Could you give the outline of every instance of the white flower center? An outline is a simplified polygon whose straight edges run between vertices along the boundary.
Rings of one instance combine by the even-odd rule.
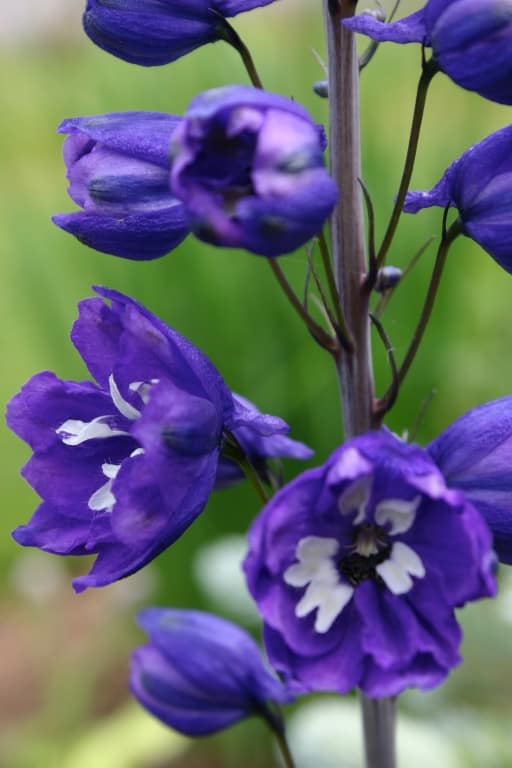
[[[353,525],[358,525],[365,521],[367,505],[368,504],[371,490],[371,475],[364,475],[357,479],[348,486],[338,498],[338,508],[342,515],[345,516],[355,513],[357,514],[353,521]]]
[[[111,512],[116,500],[115,496],[112,492],[112,485],[121,467],[121,464],[116,464],[104,463],[101,468],[104,476],[108,478],[107,482],[98,488],[90,497],[88,501],[88,507],[93,511],[98,511]],[[144,454],[143,448],[137,448],[130,454],[130,458]]]
[[[425,569],[422,561],[414,550],[402,542],[395,542],[392,547],[389,559],[376,566],[376,570],[392,593],[398,595],[407,593],[413,586],[412,576],[422,579],[425,575]]]
[[[384,500],[376,505],[375,514],[375,521],[378,525],[383,527],[388,524],[392,525],[389,531],[389,535],[394,535],[408,531],[413,525],[417,510],[421,502],[421,496],[416,496],[413,500],[409,501],[398,499],[392,499]]]
[[[140,411],[134,407],[128,402],[122,396],[112,374],[109,377],[109,387],[112,400],[118,411],[129,420],[136,420],[141,416]],[[136,386],[140,385],[137,381]],[[130,390],[133,385],[130,385]]]
[[[358,584],[369,577],[381,582],[395,595],[403,595],[410,591],[414,585],[413,577],[423,578],[426,572],[422,560],[412,548],[403,542],[389,539],[410,530],[422,499],[419,495],[410,501],[399,499],[385,499],[375,506],[374,523],[364,522],[371,490],[371,477],[364,476],[355,480],[338,498],[338,509],[343,516],[353,514],[354,538],[350,553],[340,553],[341,547],[336,539],[308,536],[298,542],[295,555],[297,561],[287,568],[283,575],[284,583],[295,588],[306,588],[295,608],[296,618],[303,618],[316,610],[314,629],[321,634],[328,632],[351,599]]]
[[[112,417],[107,415],[97,417],[90,422],[86,422],[71,419],[66,421],[57,428],[56,432],[64,444],[72,446],[76,446],[91,439],[106,438],[127,435],[126,431],[117,429],[111,426],[109,422],[112,422]]]
[[[287,569],[283,576],[285,583],[293,587],[303,587],[307,585],[307,589],[295,609],[296,617],[301,618],[316,610],[315,630],[322,634],[327,632],[352,596],[355,588],[340,582],[338,573],[332,558],[339,552],[339,545],[335,539],[310,536],[300,540],[296,552],[296,556],[299,562],[294,564]]]
[[[56,433],[64,444],[71,446],[78,446],[85,442],[95,439],[106,439],[122,436],[130,436],[130,433],[115,426],[116,415],[111,414],[98,416],[89,422],[73,419],[67,420],[56,429]],[[111,512],[116,500],[111,487],[122,465],[105,462],[101,467],[103,475],[107,478],[107,482],[100,486],[90,497],[88,501],[88,508],[95,512]],[[109,375],[109,389],[113,404],[119,413],[128,420],[134,421],[140,417],[141,412],[125,399],[121,394],[113,375]],[[129,386],[130,391],[137,394],[145,406],[149,400],[149,392],[152,385],[158,383],[159,379],[153,379],[149,382],[132,382]],[[143,448],[137,448],[128,456],[131,458],[144,453]]]
[[[119,436],[129,436],[128,432],[112,426],[115,416],[106,414],[98,417],[89,422],[72,419],[67,420],[56,429],[56,433],[66,445],[75,446],[92,439],[104,439]],[[141,412],[123,398],[112,374],[109,377],[109,384],[110,394],[114,405],[119,413],[130,421],[134,421],[140,417]],[[158,383],[159,379],[153,379],[149,382],[132,382],[129,386],[130,391],[137,393],[144,405],[149,402],[149,392],[152,385]]]

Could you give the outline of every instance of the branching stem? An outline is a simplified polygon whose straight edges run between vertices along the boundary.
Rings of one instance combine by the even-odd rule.
[[[265,505],[272,496],[265,487],[258,473],[246,455],[241,445],[233,434],[227,433],[225,436],[225,440],[223,448],[223,454],[237,464],[244,473],[261,501]]]
[[[434,240],[436,239],[435,236],[430,236],[421,246],[409,261],[404,268],[399,283],[395,286],[383,293],[373,312],[375,317],[380,318],[386,309],[389,302],[393,297],[397,289],[403,284],[405,279],[416,265]]]
[[[437,254],[433,270],[422,311],[412,339],[403,361],[398,371],[397,377],[399,386],[401,386],[417,353],[430,318],[441,280],[448,252],[451,245],[456,238],[461,232],[461,225],[458,218],[443,235]]]
[[[213,10],[210,11],[220,17],[219,25],[221,26],[223,39],[227,42],[239,53],[250,80],[253,86],[259,89],[263,89],[263,85],[250,51],[248,47],[234,28],[221,14]]]
[[[338,351],[338,346],[337,341],[330,336],[309,314],[294,291],[281,268],[277,262],[277,259],[269,258],[267,261],[271,269],[283,292],[296,313],[300,316],[317,342],[323,347],[335,355]]]
[[[423,69],[418,85],[412,123],[407,152],[399,189],[391,216],[381,245],[377,257],[377,270],[384,265],[388,251],[394,238],[410,183],[415,162],[426,101],[429,86],[434,76],[439,70],[435,61],[431,59],[427,61],[423,60]]]
[[[338,329],[338,333],[342,346],[348,351],[353,351],[354,344],[343,313],[336,285],[336,282],[332,266],[332,262],[324,232],[320,232],[318,236],[319,247],[325,274],[327,279],[330,294],[335,310]]]
[[[284,762],[285,768],[295,768],[295,764],[284,732],[276,730],[274,733]]]
[[[382,401],[377,401],[375,405],[375,427],[380,421],[384,416],[386,412],[392,408],[395,402],[399,392],[398,372],[394,350],[392,343],[380,320],[374,314],[370,314],[370,318],[378,333],[380,338],[384,345],[387,354],[392,376],[391,384],[385,397]]]

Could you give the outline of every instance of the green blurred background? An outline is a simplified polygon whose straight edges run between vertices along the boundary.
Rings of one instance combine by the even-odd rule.
[[[342,439],[337,385],[329,358],[314,346],[280,294],[263,259],[244,253],[215,250],[190,238],[168,257],[148,263],[129,262],[93,252],[50,224],[50,215],[74,208],[67,196],[57,125],[64,117],[136,109],[181,113],[199,89],[247,80],[235,53],[222,44],[211,45],[170,66],[147,71],[118,61],[97,49],[79,33],[81,5],[77,0],[64,25],[54,24],[46,35],[0,49],[3,106],[0,112],[0,293],[0,320],[3,367],[1,398],[5,403],[34,372],[49,368],[64,378],[85,378],[85,369],[67,338],[78,300],[91,294],[92,284],[105,284],[136,297],[205,351],[233,389],[289,421],[296,437],[312,445],[320,462]],[[19,549],[9,537],[10,529],[28,519],[37,501],[17,473],[29,454],[26,448],[3,427],[1,435],[2,530],[0,556],[2,620],[0,626],[0,765],[9,768],[163,768],[167,766],[268,766],[274,760],[260,724],[248,723],[193,747],[169,733],[128,701],[126,672],[130,649],[143,640],[132,619],[138,606],[150,603],[209,607],[237,616],[229,596],[206,594],[199,575],[206,569],[221,570],[222,559],[198,560],[198,552],[232,532],[244,534],[258,506],[249,489],[242,487],[217,494],[191,530],[142,575],[107,589],[73,596],[69,573],[83,572],[87,565]],[[397,432],[413,429],[423,402],[434,393],[416,437],[425,443],[462,412],[483,401],[509,393],[512,388],[510,278],[469,240],[461,239],[452,250],[431,327],[388,425]],[[507,743],[512,673],[512,582],[504,572],[500,601],[470,607],[464,614],[466,662],[438,693],[404,695],[402,709],[427,726],[431,740],[445,739],[456,766],[512,767],[512,745]],[[364,180],[374,199],[378,234],[382,234],[398,183],[420,64],[419,47],[383,46],[362,78],[362,119],[364,139]],[[235,25],[251,47],[266,87],[304,102],[318,121],[326,121],[326,103],[312,94],[312,83],[324,76],[313,51],[324,52],[320,4],[283,1],[236,19]],[[509,121],[509,110],[462,91],[440,75],[432,85],[413,187],[429,188],[461,150]],[[432,246],[389,306],[383,321],[400,358],[406,348],[435,255]],[[439,210],[403,219],[390,261],[402,267],[427,237],[440,231]],[[306,253],[299,252],[280,261],[299,291],[306,271]],[[388,383],[388,365],[376,341],[376,373],[379,391]],[[319,753],[314,768],[330,765]],[[299,470],[288,465],[288,477]]]

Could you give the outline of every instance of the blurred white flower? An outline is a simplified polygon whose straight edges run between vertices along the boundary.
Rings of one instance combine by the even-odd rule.
[[[84,3],[68,0],[16,0],[16,2],[0,2],[0,43],[3,47],[12,46],[30,41],[34,42],[61,38],[82,36],[81,17]]]
[[[202,547],[197,554],[194,561],[193,569],[197,582],[204,593],[214,605],[221,609],[232,618],[240,620],[243,624],[258,624],[261,620],[247,590],[241,564],[246,554],[247,544],[245,536],[241,535],[228,535]]]
[[[289,742],[298,768],[351,768],[359,768],[363,764],[362,731],[359,706],[356,700],[341,700],[329,697],[322,697],[309,702],[301,706],[288,721],[287,729]],[[463,768],[456,750],[437,726],[418,722],[400,712],[398,720],[398,764],[418,768],[431,768],[436,765],[445,768]]]
[[[55,558],[49,557],[46,553],[36,550],[27,550],[17,556],[10,570],[9,579],[14,593],[23,599],[38,604],[50,601],[67,585],[69,577],[64,563]]]

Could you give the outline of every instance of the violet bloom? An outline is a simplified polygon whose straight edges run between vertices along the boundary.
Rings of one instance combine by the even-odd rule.
[[[276,459],[289,458],[305,460],[312,457],[313,451],[305,444],[287,437],[288,427],[283,421],[284,426],[278,433],[275,423],[270,423],[266,434],[261,421],[262,415],[253,403],[239,395],[233,393],[233,398],[235,414],[241,414],[243,426],[232,430],[233,434],[251,463],[261,477],[268,478],[267,459]],[[236,462],[226,456],[221,455],[217,471],[215,488],[224,488],[242,480],[244,476],[243,472]],[[252,419],[257,420],[260,426],[257,432],[252,429],[250,425]]]
[[[123,60],[145,66],[161,65],[171,62],[201,46],[224,38],[225,32],[223,17],[228,18],[261,6],[267,5],[274,0],[87,0],[83,21],[85,32],[94,43],[104,50]]]
[[[215,483],[224,431],[247,430],[267,436],[288,432],[288,426],[279,418],[262,414],[246,414],[235,406],[231,393],[218,372],[202,352],[136,302],[110,289],[96,289],[111,305],[96,297],[80,303],[80,313],[72,331],[72,340],[97,383],[62,381],[49,371],[35,375],[8,405],[7,419],[9,427],[32,447],[34,454],[22,471],[24,476],[43,501],[28,524],[18,527],[13,534],[18,543],[63,555],[98,555],[89,574],[73,581],[76,590],[105,585],[137,571],[175,541],[204,509]]]
[[[282,731],[282,723],[274,704],[290,702],[291,695],[285,686],[267,670],[257,645],[247,633],[232,623],[207,613],[173,609],[149,608],[139,614],[139,624],[149,635],[150,643],[137,649],[132,656],[130,683],[131,692],[146,709],[166,724],[182,733],[193,736],[203,736],[223,729],[245,718],[255,715],[263,717],[274,731]]]
[[[153,259],[164,255],[177,246],[189,232],[181,203],[170,193],[168,179],[170,165],[169,148],[171,137],[181,118],[170,115],[147,112],[126,112],[68,119],[62,122],[57,131],[68,135],[64,145],[64,155],[69,183],[69,196],[84,210],[69,214],[60,214],[53,217],[53,222],[96,250],[131,259]]]
[[[512,397],[508,396],[482,405],[461,416],[432,442],[427,449],[444,476],[448,485],[463,491],[467,499],[475,506],[485,519],[494,537],[494,547],[501,562],[512,564]]]
[[[264,256],[277,256],[294,250],[318,233],[332,210],[337,198],[337,187],[324,168],[325,135],[300,105],[284,97],[243,86],[230,86],[206,91],[193,100],[182,122],[172,136],[171,190],[185,204],[191,229],[198,238],[217,245],[242,248]]]
[[[426,451],[383,430],[356,437],[335,451],[323,466],[303,473],[279,492],[255,520],[250,532],[250,550],[244,565],[250,590],[265,621],[265,642],[271,664],[288,679],[308,689],[344,693],[358,686],[370,697],[395,695],[409,685],[427,689],[439,684],[460,660],[458,649],[462,637],[453,610],[471,600],[495,594],[490,533],[479,514],[460,491],[448,489],[441,474]]]
[[[405,212],[412,213],[433,206],[445,207],[450,206],[457,208],[463,233],[475,240],[508,272],[512,272],[512,125],[495,132],[470,148],[448,168],[440,181],[428,192],[409,192],[404,205]]]
[[[440,69],[461,87],[474,91],[493,101],[512,105],[512,3],[508,0],[429,0],[422,9],[396,22],[385,23],[370,15],[364,13],[343,21],[344,25],[356,32],[360,32],[377,41],[390,41],[401,44],[417,42],[432,48],[434,60]]]

